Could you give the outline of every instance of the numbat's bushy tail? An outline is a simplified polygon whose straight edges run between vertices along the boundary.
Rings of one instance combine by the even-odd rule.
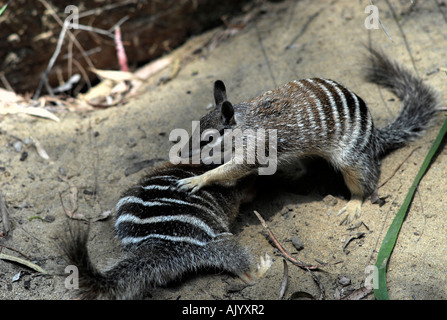
[[[370,61],[369,66],[365,69],[366,73],[366,79],[370,82],[375,83],[388,89],[394,93],[402,102],[401,110],[395,120],[385,127],[376,129],[377,152],[378,156],[384,156],[389,152],[403,146],[421,136],[430,125],[437,114],[438,98],[436,93],[419,78],[395,62],[390,60],[381,51],[374,49],[370,49]]]
[[[261,264],[256,268],[255,260],[248,250],[240,245],[230,231],[229,226],[237,214],[241,201],[247,198],[246,186],[217,187],[194,194],[176,189],[175,184],[179,179],[196,175],[204,172],[206,166],[178,166],[166,165],[148,175],[136,186],[128,190],[119,201],[116,206],[117,219],[115,225],[116,232],[122,243],[124,254],[121,259],[105,271],[99,271],[91,261],[87,247],[88,231],[72,226],[66,236],[62,237],[60,243],[69,264],[77,266],[79,273],[79,286],[78,297],[85,299],[143,299],[151,288],[165,285],[174,280],[178,280],[186,273],[204,269],[224,270],[239,275],[245,282],[253,282],[269,268],[271,261],[269,257],[261,258]]]

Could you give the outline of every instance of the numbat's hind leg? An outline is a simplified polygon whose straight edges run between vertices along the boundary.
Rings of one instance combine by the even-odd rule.
[[[344,169],[342,173],[346,184],[351,193],[351,199],[343,209],[341,209],[337,216],[346,213],[346,215],[339,224],[350,224],[355,218],[359,218],[361,215],[361,207],[363,202],[364,192],[363,187],[361,183],[360,176],[359,172],[351,169]]]

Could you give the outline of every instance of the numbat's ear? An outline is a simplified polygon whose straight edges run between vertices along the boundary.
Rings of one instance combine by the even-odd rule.
[[[214,84],[214,97],[216,105],[220,105],[221,104],[225,101],[227,100],[226,91],[225,85],[224,85],[223,81],[219,80],[216,80]]]
[[[229,101],[224,101],[222,104],[221,109],[222,119],[225,124],[229,124],[232,119],[233,119],[234,115],[234,109],[232,105]]]

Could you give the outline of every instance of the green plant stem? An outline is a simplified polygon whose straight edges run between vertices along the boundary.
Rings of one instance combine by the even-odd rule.
[[[373,286],[375,287],[374,292],[376,299],[381,300],[388,300],[389,298],[386,280],[386,272],[387,266],[401,227],[418,186],[422,178],[427,171],[433,157],[447,132],[447,117],[437,136],[423,162],[420,169],[413,182],[401,207],[388,230],[379,251],[376,264],[378,275],[377,273],[378,284]]]

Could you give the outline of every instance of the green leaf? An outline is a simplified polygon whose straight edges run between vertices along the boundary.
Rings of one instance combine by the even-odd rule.
[[[6,9],[11,0],[9,1],[4,5],[3,6],[0,10],[0,14],[1,16]]]
[[[409,207],[412,201],[420,181],[428,169],[432,159],[447,132],[447,117],[437,136],[423,162],[419,171],[414,180],[400,209],[396,215],[382,243],[377,259],[376,264],[378,275],[378,283],[373,285],[375,286],[374,293],[377,300],[388,300],[389,298],[386,281],[386,268],[403,222],[406,216]]]

